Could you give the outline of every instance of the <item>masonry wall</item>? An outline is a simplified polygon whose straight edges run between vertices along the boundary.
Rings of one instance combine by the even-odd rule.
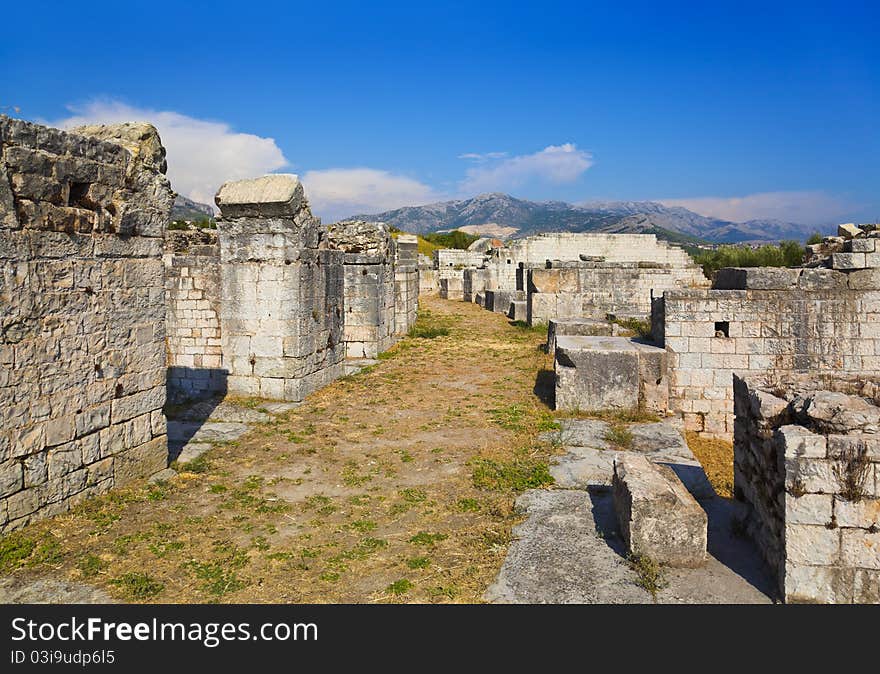
[[[162,470],[168,464],[165,422],[161,409],[165,401],[164,299],[162,245],[173,196],[165,172],[164,150],[154,128],[140,124],[85,128],[72,134],[0,116],[0,493],[0,532],[17,528],[31,520],[62,513],[85,498]]]
[[[788,602],[833,603],[880,603],[880,437],[878,433],[880,388],[876,381],[860,377],[806,376],[789,376],[769,388],[760,377],[734,378],[733,386],[735,399],[734,466],[735,496],[749,505],[746,528],[776,576],[781,597]]]
[[[395,240],[394,250],[395,254],[395,334],[399,337],[405,336],[416,322],[418,309],[419,283],[417,240],[416,236],[400,234]]]
[[[653,262],[555,262],[547,263],[547,269],[526,269],[528,284],[528,316],[531,324],[546,323],[553,319],[578,318],[582,317],[603,318],[609,313],[623,313],[649,316],[651,312],[651,298],[668,290],[709,283],[694,264],[680,267]]]
[[[462,269],[466,267],[478,267],[482,265],[485,258],[485,254],[481,252],[457,249],[439,249],[434,251],[434,263],[439,275],[439,279],[460,276]]]
[[[226,393],[227,371],[223,369],[220,326],[220,256],[216,230],[204,229],[174,230],[166,232],[164,261],[167,304],[166,317],[166,339],[168,363],[168,398],[175,402]]]
[[[663,313],[663,337],[668,354],[670,411],[682,416],[687,429],[729,439],[733,432],[733,374],[759,373],[770,380],[791,373],[880,373],[880,276],[872,269],[849,274],[829,269],[759,269],[720,271],[715,285],[742,286],[738,289],[668,290],[656,310]]]
[[[223,362],[228,371],[228,391],[244,395],[297,401],[343,374],[345,347],[343,339],[343,252],[328,249],[319,220],[312,215],[297,176],[275,174],[258,179],[225,184],[219,191],[216,200],[223,216],[218,221],[221,262],[221,323]],[[282,201],[259,201],[272,198]]]
[[[419,289],[419,295],[439,294],[439,276],[438,271],[434,268],[432,259],[422,254],[418,254],[418,261]]]
[[[360,221],[345,221],[329,225],[328,235],[331,247],[343,252],[344,276],[343,307],[345,352],[348,359],[374,358],[392,346],[395,340],[396,296],[394,246],[386,226],[382,223],[371,223]]]

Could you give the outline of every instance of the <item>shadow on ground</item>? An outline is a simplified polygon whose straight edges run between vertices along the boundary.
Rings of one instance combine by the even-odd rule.
[[[538,398],[552,409],[555,409],[555,374],[553,370],[547,369],[540,369],[537,374],[533,390],[533,392]]]

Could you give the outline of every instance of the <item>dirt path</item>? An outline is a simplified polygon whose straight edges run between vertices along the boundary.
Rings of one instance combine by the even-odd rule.
[[[75,512],[33,525],[0,540],[0,573],[16,583],[48,578],[97,586],[118,600],[173,602],[296,602],[479,601],[503,562],[510,538],[513,499],[520,491],[550,483],[546,462],[553,448],[535,441],[538,432],[552,428],[553,417],[534,392],[537,373],[553,365],[539,348],[545,334],[509,325],[508,319],[471,304],[425,297],[419,326],[425,336],[406,338],[371,369],[339,381],[310,397],[303,406],[256,427],[237,441],[216,446],[168,482],[119,491],[81,505]],[[259,410],[260,401],[239,401]]]

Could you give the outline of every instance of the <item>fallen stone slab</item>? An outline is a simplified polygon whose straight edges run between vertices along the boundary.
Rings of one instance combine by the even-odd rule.
[[[614,462],[613,495],[620,531],[630,554],[645,556],[661,564],[680,567],[700,567],[706,560],[708,521],[706,513],[672,471],[656,465],[644,456],[629,455]]]
[[[178,472],[171,468],[167,468],[160,471],[151,476],[148,481],[150,483],[156,483],[166,481],[171,479],[177,476]]]
[[[189,405],[183,410],[176,414],[176,419],[187,421],[200,421],[207,420],[219,422],[246,423],[260,423],[270,420],[269,413],[260,411],[259,407],[265,409],[262,404],[255,408],[235,404],[229,401],[202,401]]]
[[[207,422],[203,423],[182,421],[168,421],[168,431],[169,445],[180,443],[178,447],[191,442],[204,442],[208,443],[219,442],[227,442],[236,440],[250,429],[250,424],[235,422]]]
[[[638,576],[626,565],[624,544],[618,530],[610,489],[592,489],[588,491],[532,490],[517,498],[516,507],[527,518],[513,530],[514,538],[499,574],[484,596],[487,601],[498,603],[614,603],[641,604],[655,601],[638,583]],[[756,548],[750,541],[731,532],[732,501],[717,498],[706,504],[710,514],[710,557],[704,566],[697,568],[665,568],[664,572],[668,585],[657,593],[656,603],[669,603],[771,603],[772,582]]]
[[[209,443],[199,442],[191,442],[184,445],[175,460],[176,460],[178,464],[186,464],[195,460],[207,451],[213,448],[213,445]]]
[[[540,490],[530,490],[516,499],[516,509],[528,518],[513,530],[514,538],[496,581],[486,590],[486,601],[497,603],[650,603],[650,595],[636,584],[635,574],[629,569],[624,559],[601,539],[596,527],[589,498],[585,492]]]
[[[283,217],[296,215],[304,198],[304,191],[297,175],[291,174],[274,174],[252,179],[229,181],[223,184],[216,194],[215,203],[221,208],[224,218],[261,217]]]
[[[276,401],[264,403],[261,407],[265,408],[270,414],[276,415],[283,414],[299,407],[304,403],[300,402],[295,402]]]
[[[528,317],[527,314],[527,301],[523,300],[511,300],[508,317],[517,322],[527,322]]]

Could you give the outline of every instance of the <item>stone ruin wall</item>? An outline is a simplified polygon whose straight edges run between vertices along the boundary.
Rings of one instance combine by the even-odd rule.
[[[218,224],[221,260],[221,323],[223,363],[228,372],[228,391],[243,395],[297,401],[342,375],[345,346],[343,338],[343,315],[344,253],[330,249],[319,220],[312,215],[301,184],[296,176],[279,174],[224,184],[215,198],[222,214]]]
[[[344,294],[343,301],[345,354],[347,359],[371,359],[392,346],[395,340],[395,296],[396,290],[393,240],[384,223],[371,223],[360,221],[343,221],[328,226],[328,237],[332,248],[343,252],[344,276]]]
[[[565,262],[553,261],[547,263],[545,269],[527,269],[527,315],[530,324],[548,323],[552,319],[579,318],[605,318],[607,314],[635,314],[642,317],[650,316],[652,296],[661,294],[667,290],[708,285],[708,281],[696,265],[678,266],[655,262]]]
[[[481,267],[485,259],[485,255],[480,252],[457,249],[439,249],[434,251],[433,256],[435,268],[438,272],[439,279],[454,277],[460,278],[462,270],[467,267]]]
[[[219,245],[216,230],[206,229],[171,230],[166,233],[164,261],[165,267],[166,311],[167,379],[169,400],[176,402],[224,394],[226,390],[226,372],[222,367],[222,357],[220,323],[220,268]]]
[[[418,307],[419,285],[417,238],[412,235],[401,234],[394,240],[395,308],[395,336],[402,337],[406,335],[417,320]]]
[[[666,291],[663,299],[655,302],[655,315],[663,315],[663,338],[668,355],[669,409],[683,418],[686,429],[729,439],[734,429],[732,374],[760,373],[770,379],[797,372],[826,373],[880,373],[880,274],[875,270],[862,270],[850,274],[830,269],[796,269],[756,268],[720,270],[714,289]]]
[[[433,260],[425,255],[419,252],[418,259],[419,295],[431,295],[439,293],[439,273],[434,267]]]
[[[162,255],[164,231],[173,197],[165,173],[164,150],[153,126],[139,124],[83,128],[68,133],[0,116],[0,365],[0,532],[18,528],[33,519],[63,513],[85,498],[162,470],[167,466],[166,428],[162,408],[165,401],[165,302]]]
[[[880,603],[880,433],[880,387],[877,380],[858,376],[841,377],[832,374],[819,377],[792,375],[770,387],[759,377],[734,378],[735,429],[734,434],[734,478],[736,498],[749,504],[746,528],[776,576],[782,598],[788,602],[851,603]]]

